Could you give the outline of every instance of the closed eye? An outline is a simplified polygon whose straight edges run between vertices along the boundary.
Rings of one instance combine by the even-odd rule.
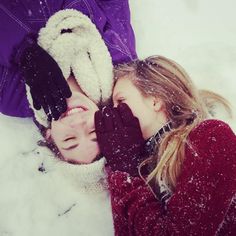
[[[92,140],[90,141],[97,142],[97,137],[96,137],[95,130],[93,130],[89,132],[89,135],[92,136],[91,139]],[[94,135],[95,137],[93,137]]]
[[[68,150],[66,151],[71,150],[77,147],[79,144],[75,144],[71,146],[66,148],[61,148],[64,150]]]
[[[66,137],[68,138],[64,139],[64,143],[66,146],[69,145],[71,146],[65,148],[61,148],[64,150],[68,150],[66,151],[71,150],[75,148],[79,145],[77,142],[75,137]]]
[[[125,98],[121,98],[117,99],[118,104],[124,102],[125,100]]]
[[[76,138],[74,137],[69,137],[65,139],[64,138],[64,142],[71,140],[74,140]]]

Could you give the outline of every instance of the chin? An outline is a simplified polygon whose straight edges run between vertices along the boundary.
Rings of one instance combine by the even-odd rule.
[[[96,152],[96,154],[90,155],[87,157],[82,157],[81,159],[81,157],[78,159],[65,159],[65,161],[71,164],[89,164],[93,162],[99,154],[99,152]],[[92,159],[91,157],[92,155]]]

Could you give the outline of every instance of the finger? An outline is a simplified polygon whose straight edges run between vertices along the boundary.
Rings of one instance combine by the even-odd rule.
[[[59,75],[59,77],[55,79],[55,82],[58,88],[60,89],[63,96],[63,97],[68,98],[72,96],[72,93],[69,86],[67,82],[63,76],[62,73],[60,77]]]
[[[50,106],[51,114],[54,120],[58,120],[62,113],[66,111],[67,107],[66,103],[65,98],[62,97],[60,90],[58,90],[58,89],[54,83],[50,83],[47,92],[47,101],[49,108]]]
[[[140,122],[139,122],[138,118],[134,117],[132,124],[132,127],[138,128],[140,131],[141,132]]]
[[[33,103],[33,107],[37,110],[40,110],[41,109],[41,105],[39,99],[37,94],[36,96],[36,92],[35,94],[34,90],[31,89],[30,91]]]
[[[66,112],[67,110],[67,106],[68,108],[67,103],[65,98],[60,98],[60,102],[58,106],[58,110],[60,114],[60,115]]]
[[[114,129],[121,129],[123,126],[122,120],[119,113],[117,108],[113,108],[112,110],[112,114]]]
[[[44,100],[44,106],[43,106],[45,110],[45,112],[49,118],[49,114],[53,119],[57,118],[58,120],[57,116],[58,116],[57,114],[55,100],[54,102],[53,95],[54,91],[52,92],[50,88],[50,86],[48,87],[46,92],[44,91],[42,91],[43,96]]]
[[[59,97],[56,95],[51,95],[53,96],[46,98],[49,99],[47,100],[52,102],[49,102],[50,106],[49,104],[51,113],[53,119],[56,120],[58,120],[61,114],[60,112],[60,108],[58,103],[55,102],[59,102],[55,100]],[[55,91],[54,93],[56,93]]]
[[[111,109],[108,107],[106,107],[103,112],[104,129],[105,132],[109,132],[113,130],[114,129],[113,124],[113,117]]]
[[[96,111],[95,114],[95,130],[97,134],[98,136],[98,134],[103,132],[104,127],[103,122],[103,118],[102,111],[98,110],[100,111]]]
[[[62,92],[65,98],[70,98],[72,95],[72,93],[69,86],[68,87],[68,83],[67,86],[65,86],[62,90]]]
[[[133,126],[133,123],[135,118],[131,110],[127,104],[123,103],[119,104],[117,108],[120,114],[122,120],[125,126]]]
[[[49,114],[48,113],[47,119],[50,123],[52,120],[52,116]]]
[[[45,97],[42,97],[41,101],[41,105],[47,117],[51,116],[50,115],[49,107],[46,102],[45,99]]]
[[[65,111],[66,113],[67,107],[67,103],[66,99],[63,95],[60,90],[57,92],[58,93],[53,95],[54,101],[56,103],[56,107],[58,111],[60,113],[60,117]]]

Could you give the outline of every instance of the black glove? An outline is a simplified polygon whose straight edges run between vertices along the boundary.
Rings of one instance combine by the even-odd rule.
[[[144,140],[142,136],[141,130],[138,119],[134,117],[131,110],[126,104],[122,103],[116,108],[106,108],[102,111],[97,111],[95,114],[95,126],[97,137],[98,142],[101,152],[107,160],[107,164],[113,171],[117,170],[127,172],[133,176],[138,176],[138,169],[139,165],[143,162],[144,158],[142,153],[144,146]]]
[[[34,109],[38,110],[42,107],[47,115],[49,120],[53,119],[57,120],[61,114],[65,112],[67,108],[66,99],[71,96],[71,92],[69,87],[63,75],[61,70],[55,60],[44,50],[36,43],[33,43],[23,51],[22,55],[19,61],[20,70],[24,79],[26,84],[30,87],[30,92],[32,97]]]

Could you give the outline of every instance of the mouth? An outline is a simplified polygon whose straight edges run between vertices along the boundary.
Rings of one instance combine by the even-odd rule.
[[[61,118],[67,117],[77,113],[81,113],[89,110],[87,109],[89,108],[87,108],[83,106],[76,106],[78,107],[68,108],[66,112],[61,115]]]

